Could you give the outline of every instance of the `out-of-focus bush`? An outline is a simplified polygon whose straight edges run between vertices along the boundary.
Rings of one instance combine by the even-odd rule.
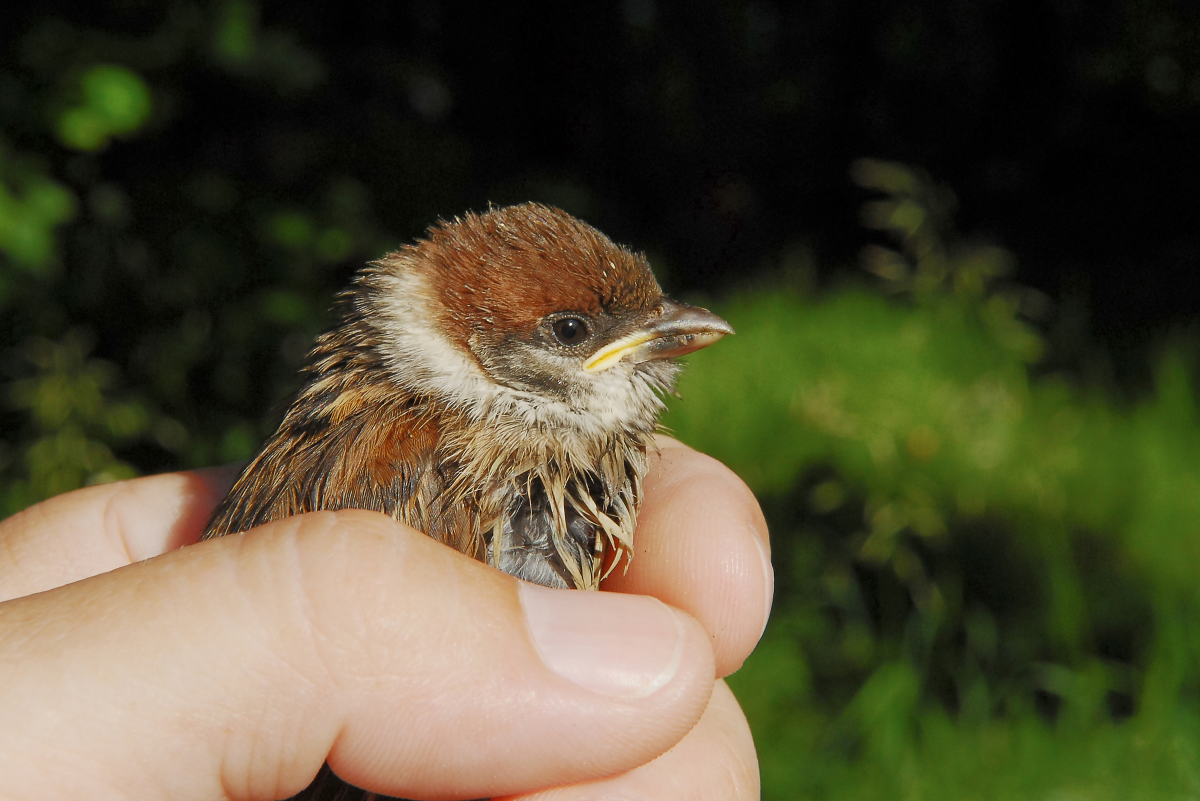
[[[326,74],[322,58],[283,29],[263,23],[254,3],[233,0],[214,4],[178,4],[161,14],[126,9],[105,27],[87,27],[51,10],[3,33],[12,59],[0,67],[0,478],[0,515],[81,485],[135,474],[247,458],[272,424],[268,406],[284,398],[312,338],[325,325],[332,297],[358,265],[387,251],[389,242],[375,218],[376,200],[347,165],[312,167],[314,149],[320,151],[317,115],[290,126],[278,119],[320,86]],[[227,117],[192,142],[192,119],[207,119],[200,107],[215,95],[229,112],[276,120],[254,130],[269,159],[256,159],[216,133]],[[405,173],[415,162],[378,160],[389,177]],[[415,169],[436,169],[440,158],[430,154]]]
[[[867,208],[867,222],[894,234],[900,251],[866,250],[866,265],[904,295],[891,301],[874,290],[852,288],[813,298],[792,290],[748,293],[719,307],[739,334],[694,357],[666,421],[683,439],[732,465],[763,499],[771,519],[779,593],[765,641],[730,683],[744,704],[759,744],[766,798],[1182,798],[1200,793],[1200,638],[1200,427],[1188,350],[1163,353],[1154,395],[1128,407],[1050,377],[1030,378],[1041,340],[1020,316],[1021,292],[995,283],[1011,258],[1000,250],[960,245],[949,238],[947,195],[917,172],[891,163],[861,162],[855,177],[887,196]]]

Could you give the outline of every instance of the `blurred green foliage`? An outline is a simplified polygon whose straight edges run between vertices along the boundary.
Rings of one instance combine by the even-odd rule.
[[[57,134],[64,145],[75,150],[93,151],[105,148],[112,136],[134,132],[144,124],[150,114],[152,103],[148,86],[138,74],[121,66],[102,64],[90,67],[79,79],[79,103],[62,111],[57,118]]]
[[[1021,316],[1021,292],[997,283],[1012,261],[1002,250],[954,243],[948,220],[952,197],[914,169],[864,160],[853,171],[858,181],[887,195],[867,208],[866,221],[893,234],[900,249],[867,248],[863,261],[907,299],[889,301],[876,290],[852,287],[813,298],[793,289],[747,293],[718,307],[739,334],[695,356],[665,422],[685,440],[731,465],[763,499],[772,524],[779,594],[764,642],[730,683],[744,704],[759,746],[766,798],[1183,798],[1200,794],[1200,581],[1200,435],[1190,351],[1180,346],[1161,355],[1155,394],[1128,407],[1050,376],[1031,378],[1041,339]]]
[[[10,270],[31,273],[43,272],[55,254],[55,228],[73,218],[76,210],[76,199],[72,192],[36,166],[28,157],[16,156],[6,150],[0,140],[0,251],[4,256],[8,268],[0,272],[0,304],[4,303],[19,277],[8,274]]]
[[[209,144],[203,159],[174,158],[162,131],[176,124],[208,86],[225,95],[260,93],[290,103],[324,81],[323,60],[288,30],[261,22],[257,4],[234,1],[214,4],[180,4],[133,31],[81,25],[51,11],[30,21],[19,35],[7,30],[13,61],[0,67],[0,327],[5,347],[0,353],[0,515],[69,489],[144,472],[243,459],[251,455],[272,424],[268,405],[285,397],[312,338],[327,322],[331,298],[356,266],[386,251],[393,240],[376,221],[373,193],[348,171],[326,170],[301,187],[277,176],[212,166],[226,154]],[[306,158],[307,133],[284,135],[270,153],[287,173]],[[138,180],[118,180],[106,173],[139,172]]]
[[[19,354],[33,371],[28,377],[17,379],[8,384],[10,404],[26,415],[29,422],[25,440],[16,454],[17,472],[2,486],[0,500],[6,509],[18,510],[36,501],[89,484],[136,476],[135,468],[117,459],[109,446],[120,446],[145,432],[149,421],[143,405],[111,396],[110,392],[117,372],[112,364],[88,357],[89,344],[84,333],[73,330],[59,342],[34,337],[26,343]]]

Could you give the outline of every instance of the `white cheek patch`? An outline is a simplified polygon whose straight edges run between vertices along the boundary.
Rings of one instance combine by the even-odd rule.
[[[469,405],[480,400],[490,393],[491,381],[476,363],[435,329],[427,300],[431,293],[423,276],[411,270],[385,276],[386,287],[378,301],[380,310],[387,317],[387,324],[381,327],[380,334],[385,347],[388,366],[402,383],[424,393],[450,401],[454,406]]]

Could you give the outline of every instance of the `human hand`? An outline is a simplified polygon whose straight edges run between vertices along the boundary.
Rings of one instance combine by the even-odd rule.
[[[645,597],[549,590],[520,583],[375,513],[349,511],[304,515],[258,528],[253,534],[194,544],[231,476],[227,470],[174,474],[94,487],[55,498],[0,523],[0,632],[0,773],[3,791],[15,797],[280,798],[301,791],[326,759],[346,780],[394,795],[458,798],[536,792],[523,798],[758,798],[757,764],[743,716],[719,677],[737,668],[760,636],[772,592],[765,526],[753,496],[725,467],[665,439],[649,476],[637,539],[638,554],[627,575],[611,577],[605,589],[655,595],[683,612]]]

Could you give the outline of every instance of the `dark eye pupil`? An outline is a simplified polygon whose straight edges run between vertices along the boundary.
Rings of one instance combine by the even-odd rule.
[[[564,318],[555,322],[553,328],[554,333],[559,342],[565,345],[574,345],[583,341],[588,335],[587,327],[583,321],[576,318]]]

